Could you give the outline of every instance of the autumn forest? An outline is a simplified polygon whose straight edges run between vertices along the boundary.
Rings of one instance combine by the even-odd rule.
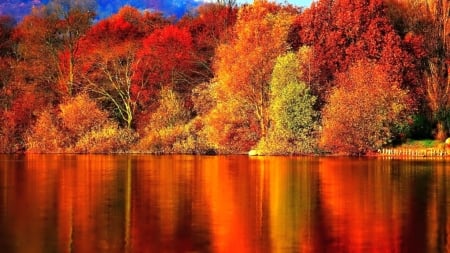
[[[159,12],[143,11],[127,6],[108,18],[97,20],[94,5],[89,1],[52,0],[45,6],[33,9],[32,13],[17,21],[10,17],[0,15],[0,153],[30,152],[45,153],[112,153],[116,152],[210,154],[246,153],[253,149],[259,154],[365,154],[413,139],[433,138],[444,141],[450,130],[450,4],[444,0],[315,0],[308,9],[262,0],[256,0],[251,4],[237,5],[235,1],[219,1],[204,4],[180,18],[168,17]]]

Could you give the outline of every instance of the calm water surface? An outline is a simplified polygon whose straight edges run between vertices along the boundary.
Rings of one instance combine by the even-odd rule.
[[[450,161],[440,160],[404,161],[380,159],[267,157],[263,158],[250,158],[246,156],[150,156],[122,155],[107,156],[97,155],[41,155],[13,156],[0,156],[0,252],[228,252],[450,252]]]

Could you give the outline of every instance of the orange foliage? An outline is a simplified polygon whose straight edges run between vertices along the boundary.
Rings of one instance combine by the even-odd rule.
[[[238,101],[227,101],[227,104],[220,103],[208,114],[205,120],[205,132],[207,137],[214,145],[216,149],[221,153],[235,153],[246,152],[256,145],[260,137],[260,131],[259,124],[254,117],[248,117],[252,112],[251,108],[238,105]]]
[[[358,62],[345,73],[337,75],[337,87],[333,90],[328,103],[325,107],[323,113],[323,121],[322,146],[332,152],[340,152],[356,154],[361,154],[378,149],[386,145],[390,144],[397,134],[402,134],[402,127],[408,123],[409,119],[409,114],[412,110],[409,97],[405,91],[400,89],[398,83],[392,83],[383,66],[368,62]]]
[[[23,144],[25,139],[25,135],[34,122],[35,117],[35,113],[40,111],[44,108],[39,108],[42,104],[33,92],[29,91],[22,91],[16,96],[10,97],[11,103],[9,107],[5,104],[6,109],[3,110],[3,122],[0,124],[2,129],[2,144],[4,152],[16,152],[21,151],[25,148]]]
[[[22,84],[34,87],[35,91],[45,98],[46,101],[52,102],[59,99],[64,92],[58,85],[62,82],[63,78],[60,71],[58,55],[58,47],[57,43],[53,43],[56,39],[57,30],[51,19],[43,17],[37,14],[32,14],[25,17],[21,23],[16,28],[13,35],[18,44],[17,51],[20,60],[15,67],[15,79]]]
[[[186,27],[192,35],[194,50],[194,61],[196,62],[195,69],[190,75],[190,78],[196,83],[208,82],[214,75],[212,68],[214,58],[216,49],[220,44],[231,40],[233,28],[237,18],[237,8],[212,3],[199,6],[197,15],[193,17],[188,15],[179,21],[178,25],[181,27]]]
[[[67,135],[77,138],[81,137],[88,132],[94,129],[101,127],[106,122],[108,117],[107,113],[99,109],[98,105],[94,101],[89,98],[87,94],[82,94],[74,98],[70,99],[63,104],[60,105],[60,111],[59,116],[61,119],[61,124],[65,131]]]
[[[44,111],[38,118],[36,123],[31,129],[30,133],[27,137],[27,152],[36,153],[57,153],[62,151],[64,143],[65,137],[61,131],[59,130],[58,125],[54,124],[58,122],[54,116],[48,111]]]
[[[216,136],[221,136],[219,143],[230,145],[232,150],[247,151],[252,142],[265,135],[269,124],[268,115],[269,83],[276,58],[288,49],[287,38],[290,25],[293,20],[293,14],[278,5],[264,1],[256,1],[254,4],[242,7],[239,11],[233,39],[230,43],[223,44],[217,49],[216,74],[216,82],[214,89],[218,107],[211,117],[211,125],[218,126]],[[246,143],[240,146],[236,140],[241,140]],[[225,104],[227,104],[226,112],[222,111]]]

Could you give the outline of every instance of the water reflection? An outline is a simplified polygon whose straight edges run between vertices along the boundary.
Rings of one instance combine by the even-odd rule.
[[[403,161],[374,159],[277,157],[249,158],[245,156],[147,156],[125,155],[110,156],[94,155],[43,155],[9,156],[0,156],[0,248],[2,252],[388,252],[450,252],[450,225],[448,221],[450,204],[449,169],[446,160],[426,161]]]

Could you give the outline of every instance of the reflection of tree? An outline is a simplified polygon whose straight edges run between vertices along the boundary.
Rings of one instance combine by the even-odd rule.
[[[131,234],[131,252],[157,252],[162,249],[172,252],[182,252],[198,250],[209,252],[210,240],[208,221],[209,221],[208,205],[206,203],[206,189],[202,184],[205,180],[204,170],[196,159],[184,160],[182,156],[176,156],[163,159],[152,157],[139,157],[134,163],[132,180],[134,187],[132,191],[131,212],[130,230]]]
[[[437,245],[437,251],[441,252],[450,251],[450,239],[449,235],[450,231],[450,224],[448,220],[450,216],[450,213],[448,208],[449,198],[448,194],[447,194],[450,190],[448,183],[449,179],[445,165],[444,164],[443,168],[439,168],[438,178],[439,182],[437,185],[441,187],[438,188],[438,194],[437,198],[438,206],[438,228],[436,241]]]
[[[379,173],[381,164],[365,160],[356,160],[325,158],[321,161],[319,172],[321,188],[321,205],[324,215],[323,219],[329,224],[329,234],[333,240],[327,243],[330,251],[359,252],[394,252],[398,251],[399,244],[397,240],[401,224],[398,223],[402,220],[401,197],[396,194],[391,194],[396,191],[393,186],[385,183],[389,178],[389,173]]]
[[[431,201],[430,200],[432,173],[430,168],[422,169],[413,167],[409,170],[412,170],[411,176],[405,179],[408,184],[407,192],[408,196],[404,196],[407,202],[405,206],[407,207],[406,219],[404,219],[404,224],[402,230],[402,241],[407,242],[402,244],[401,252],[428,252],[427,248],[428,244],[427,238],[429,233],[428,224],[429,219],[428,215]]]
[[[377,160],[338,158],[293,158],[279,157],[249,158],[245,156],[228,157],[205,157],[183,156],[160,157],[142,156],[121,156],[30,155],[13,161],[0,160],[0,247],[5,252],[157,252],[162,249],[173,252],[199,251],[204,252],[276,252],[280,251],[317,252],[445,252],[449,250],[448,169],[445,162],[436,161],[426,162]]]
[[[272,243],[272,250],[275,252],[298,251],[304,252],[312,247],[310,240],[311,236],[310,229],[317,214],[316,204],[314,200],[317,193],[317,175],[314,175],[315,166],[309,167],[311,160],[302,160],[279,158],[268,159],[270,180],[269,194],[270,208],[270,227]]]

